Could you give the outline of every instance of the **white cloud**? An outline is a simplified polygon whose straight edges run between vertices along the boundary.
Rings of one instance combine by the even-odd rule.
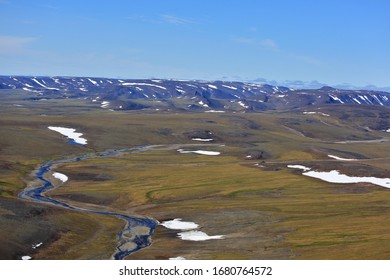
[[[172,15],[166,14],[162,14],[157,18],[152,18],[144,15],[138,14],[133,14],[124,18],[127,18],[125,19],[152,24],[160,24],[165,23],[177,25],[181,25],[192,24],[196,22],[190,19],[179,17]]]
[[[260,45],[267,48],[271,49],[276,50],[278,49],[278,45],[277,44],[274,40],[270,39],[264,39],[260,41]]]
[[[322,65],[322,62],[318,59],[314,57],[306,55],[294,54],[292,52],[291,56],[299,60],[308,64],[319,66]]]
[[[47,4],[43,4],[38,6],[40,6],[40,7],[51,10],[58,10],[61,8],[58,6]]]
[[[126,17],[124,18],[126,19],[134,21],[146,23],[155,24],[159,23],[159,21],[158,20],[147,17],[145,15],[137,14],[133,14]]]
[[[269,39],[262,39],[250,37],[237,37],[233,39],[233,40],[238,43],[243,44],[255,46],[268,49],[271,50],[278,50],[278,46],[275,40]]]
[[[0,52],[1,54],[14,53],[19,52],[24,50],[26,46],[36,40],[36,38],[32,37],[28,37],[8,36],[0,36]]]
[[[184,24],[188,24],[195,23],[192,20],[175,16],[173,15],[164,14],[160,16],[163,20],[165,22],[172,24],[176,24],[180,25]]]
[[[237,43],[253,47],[257,47],[258,49],[265,50],[274,51],[280,54],[296,60],[310,65],[319,66],[323,65],[322,61],[317,58],[313,57],[309,55],[305,55],[291,52],[282,48],[280,48],[276,41],[272,39],[268,38],[264,39],[265,38],[247,37],[236,37],[232,39]]]
[[[250,45],[255,43],[255,39],[254,38],[244,37],[237,37],[232,40],[234,41],[241,44],[246,44]]]

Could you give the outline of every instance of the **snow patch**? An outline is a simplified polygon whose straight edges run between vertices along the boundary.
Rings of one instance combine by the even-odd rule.
[[[223,87],[228,88],[233,90],[237,90],[239,88],[235,87],[226,85],[222,85]]]
[[[361,104],[361,102],[356,98],[352,98],[356,103]]]
[[[384,105],[376,95],[372,95],[372,96],[382,107]]]
[[[198,103],[203,106],[206,107],[210,107],[202,101],[199,101]]]
[[[55,178],[61,180],[64,184],[67,180],[68,182],[68,177],[64,174],[57,172],[55,172],[51,175]]]
[[[160,225],[165,227],[169,229],[180,230],[190,230],[195,229],[199,227],[199,225],[193,222],[188,222],[184,221],[183,222],[181,218],[178,218],[160,223]]]
[[[110,104],[110,102],[108,101],[104,101],[102,102],[101,103],[101,108],[107,108]]]
[[[359,183],[363,182],[366,183],[370,183],[381,186],[386,188],[390,188],[390,178],[365,177],[350,176],[340,173],[340,171],[336,170],[322,172],[320,171],[306,171],[312,169],[304,166],[295,165],[289,165],[286,167],[293,168],[298,168],[308,172],[303,172],[302,175],[323,180],[332,183]]]
[[[209,138],[210,139],[200,138],[192,138],[193,141],[199,141],[206,142],[213,141],[213,139]]]
[[[83,145],[87,144],[87,139],[80,137],[84,134],[76,132],[76,129],[70,128],[61,127],[57,127],[49,126],[48,129],[55,131],[63,135],[68,138],[73,140],[75,143]]]
[[[307,171],[311,170],[312,169],[301,165],[288,165],[287,167],[289,168],[302,169],[302,170]]]
[[[357,159],[351,159],[343,158],[332,155],[328,155],[328,157],[338,160],[345,161],[354,161]]]
[[[303,114],[317,114],[325,116],[329,116],[331,115],[320,112],[312,112],[304,111]]]
[[[187,259],[181,256],[177,256],[179,257],[172,257],[168,259],[170,260],[185,260]]]
[[[204,112],[208,113],[225,113],[225,111],[217,110],[209,110]]]
[[[95,81],[89,78],[86,79],[93,84],[93,85],[98,86],[100,85]]]
[[[247,109],[250,107],[246,105],[241,101],[239,101],[238,104],[243,107]]]
[[[221,235],[210,236],[204,232],[198,230],[194,230],[200,226],[198,224],[191,222],[183,221],[179,218],[163,222],[158,225],[160,225],[170,229],[183,231],[177,234],[179,238],[183,240],[194,241],[204,241],[214,239],[223,239],[224,237],[225,236]],[[183,259],[185,258],[180,258]]]
[[[365,95],[363,97],[369,104],[373,104],[372,103],[369,98]]]
[[[127,82],[129,83],[122,83],[123,86],[150,86],[155,87],[166,90],[167,88],[164,87],[159,85],[144,83],[131,83]]]
[[[189,231],[178,233],[179,238],[183,239],[181,240],[198,241],[203,241],[215,239],[224,239],[224,237],[225,236],[221,235],[210,236],[205,233],[201,231],[193,230],[194,231]]]
[[[177,150],[177,151],[183,154],[190,153],[192,153],[204,155],[208,155],[213,156],[222,154],[220,152],[210,151],[199,150],[191,151],[186,151],[182,149],[181,149]]]
[[[32,245],[32,249],[36,249],[40,247],[42,244],[43,246],[43,242],[39,242],[41,243],[37,243]]]
[[[33,90],[29,88],[25,87],[21,88],[26,91],[37,93],[40,93],[40,91]]]
[[[32,80],[39,85],[44,88],[51,90],[60,90],[58,88],[54,88],[48,87],[45,85],[41,83],[35,78],[32,79]]]
[[[345,103],[340,99],[337,97],[333,95],[329,94],[329,95],[333,100],[338,101],[343,104]]]
[[[359,95],[358,97],[364,102],[367,103],[367,101],[363,96]]]

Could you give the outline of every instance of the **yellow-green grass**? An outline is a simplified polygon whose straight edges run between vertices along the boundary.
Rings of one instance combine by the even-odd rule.
[[[117,245],[117,234],[122,230],[125,225],[124,221],[111,217],[95,214],[81,213],[74,211],[67,211],[60,215],[57,215],[49,221],[62,229],[57,240],[47,246],[32,256],[36,259],[111,259]]]
[[[386,223],[380,222],[389,219],[390,194],[387,189],[365,184],[349,186],[338,184],[332,184],[300,175],[290,169],[285,168],[278,171],[266,171],[258,167],[251,167],[234,157],[226,156],[208,157],[162,150],[132,155],[114,159],[97,159],[69,164],[58,169],[64,173],[77,171],[92,174],[96,172],[112,175],[112,180],[101,182],[71,180],[50,194],[54,197],[65,199],[67,194],[81,193],[86,196],[111,195],[113,199],[105,202],[104,206],[124,212],[147,215],[160,220],[181,218],[199,223],[204,231],[211,235],[225,234],[226,239],[203,242],[182,241],[174,237],[176,233],[158,227],[151,247],[134,254],[129,258],[166,258],[181,254],[190,258],[235,259],[277,258],[286,259],[293,258],[312,259],[356,259],[388,258],[390,247],[385,244],[390,236]]]
[[[160,220],[180,218],[198,223],[208,235],[225,235],[225,239],[200,242],[183,241],[176,237],[177,232],[158,226],[155,232],[153,245],[130,256],[129,258],[164,259],[180,255],[195,259],[356,259],[389,258],[388,210],[389,190],[366,184],[341,185],[328,183],[300,175],[299,171],[286,168],[286,164],[300,164],[331,169],[333,165],[341,167],[344,172],[353,172],[354,166],[367,167],[370,172],[385,174],[390,169],[389,158],[390,142],[376,143],[335,143],[348,139],[369,139],[385,137],[385,133],[377,131],[367,132],[364,128],[366,119],[357,117],[358,125],[351,119],[339,118],[336,111],[331,111],[331,116],[305,115],[301,112],[273,111],[250,114],[177,113],[114,112],[99,108],[98,104],[86,103],[82,100],[53,100],[34,102],[23,100],[16,96],[0,103],[0,196],[15,200],[18,193],[32,178],[29,173],[40,163],[63,156],[73,156],[108,149],[153,144],[167,144],[166,148],[109,159],[93,159],[59,166],[56,170],[70,176],[67,183],[49,194],[56,198],[93,209],[109,209],[128,214],[147,215]],[[43,229],[49,225],[59,230],[58,238],[35,252],[33,258],[109,258],[115,248],[116,233],[123,227],[123,221],[102,216],[57,209],[45,218],[46,222],[38,225]],[[46,128],[50,125],[72,127],[83,133],[88,140],[87,147],[68,145],[61,135]],[[189,132],[211,130],[222,146],[196,146],[199,142],[192,141]],[[180,154],[169,144],[194,144],[183,149],[217,150],[223,153],[219,156],[206,156],[191,154]],[[9,221],[9,209],[1,205],[2,229],[7,235],[15,228]],[[362,160],[352,163],[343,163],[327,158],[328,153],[343,157],[355,157]],[[265,157],[257,160],[246,160],[245,156],[254,151],[265,151]],[[26,231],[34,235],[36,226],[22,219],[18,225],[24,225]],[[367,119],[368,124],[377,122],[376,117]],[[14,103],[20,103],[26,107],[14,107]],[[254,167],[255,162],[266,167]]]
[[[117,234],[124,226],[124,222],[115,218],[95,214],[83,213],[46,205],[34,203],[13,199],[0,197],[0,244],[0,259],[21,259],[22,256],[28,255],[35,259],[109,259],[115,250]],[[35,250],[32,246],[38,244],[43,244]]]

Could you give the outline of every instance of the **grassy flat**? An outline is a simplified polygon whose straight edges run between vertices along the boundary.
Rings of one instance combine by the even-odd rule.
[[[25,101],[24,97],[17,94],[0,103],[0,202],[1,240],[0,257],[4,259],[19,258],[26,253],[37,259],[109,259],[116,248],[116,235],[123,226],[123,221],[111,217],[77,212],[19,200],[16,195],[34,179],[32,173],[37,166],[47,160],[69,157],[115,148],[133,147],[140,145],[162,145],[152,150],[113,158],[92,159],[60,165],[54,170],[67,175],[70,180],[47,195],[79,207],[115,211],[119,213],[149,216],[161,221],[178,218],[197,223],[202,231],[210,235],[224,235],[223,239],[198,242],[181,240],[177,235],[180,231],[157,226],[151,246],[130,255],[127,259],[165,259],[180,256],[190,259],[388,259],[390,255],[390,227],[386,222],[390,217],[390,190],[366,183],[350,184],[335,184],[303,176],[301,171],[287,168],[287,164],[300,164],[318,170],[339,170],[350,175],[389,177],[390,142],[388,133],[366,128],[382,121],[380,115],[385,109],[373,106],[360,108],[358,113],[348,107],[325,107],[320,110],[330,115],[306,114],[299,110],[256,113],[204,113],[112,112],[73,100]],[[86,146],[69,145],[61,135],[49,130],[47,126],[60,126],[76,128],[89,140]],[[221,152],[216,156],[178,153],[179,148],[187,150],[204,150]],[[332,159],[328,155],[357,159],[351,163]],[[204,138],[206,134],[215,140],[209,143],[201,143],[191,138]],[[43,247],[31,250],[31,245],[43,241]]]

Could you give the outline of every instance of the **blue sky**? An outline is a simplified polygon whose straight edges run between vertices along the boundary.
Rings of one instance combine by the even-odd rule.
[[[200,0],[128,1],[122,0],[98,1],[0,0],[0,75],[46,75],[91,76],[121,78],[151,78],[250,80],[261,78],[280,81],[287,80],[318,81],[332,85],[344,83],[359,85],[373,84],[379,86],[390,86],[390,1],[382,0],[328,1],[234,0]]]

